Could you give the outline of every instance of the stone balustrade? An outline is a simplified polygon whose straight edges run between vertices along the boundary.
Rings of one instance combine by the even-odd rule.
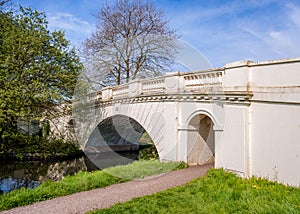
[[[141,95],[161,94],[172,93],[178,93],[186,91],[199,91],[203,92],[205,91],[209,91],[213,88],[217,89],[222,86],[222,79],[223,71],[219,69],[220,70],[213,70],[201,71],[190,73],[182,73],[178,72],[165,75],[166,76],[155,77],[150,79],[136,80],[130,82],[119,86],[111,87],[104,88],[101,92],[101,97],[103,101],[107,101],[113,99],[120,99],[129,97],[133,97]]]
[[[193,74],[184,75],[185,85],[185,89],[190,90],[200,89],[203,88],[213,86],[221,86],[222,84],[222,71],[217,71],[213,70],[215,71],[204,72],[192,73]]]
[[[155,93],[162,93],[164,92],[166,88],[165,83],[165,78],[163,77],[158,77],[160,78],[156,78],[145,80],[141,82],[142,86],[141,91],[142,94]]]
[[[112,90],[112,97],[117,98],[119,98],[128,97],[129,91],[129,84],[125,84],[127,85],[122,85],[114,87],[110,90]]]

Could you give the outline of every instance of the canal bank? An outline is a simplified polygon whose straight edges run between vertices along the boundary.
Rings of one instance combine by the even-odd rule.
[[[89,150],[85,153],[81,151],[68,155],[61,156],[57,155],[48,156],[36,154],[23,154],[25,158],[21,161],[12,155],[10,159],[3,159],[0,163],[0,194],[7,193],[16,189],[25,188],[34,188],[47,181],[59,181],[69,175],[73,175],[80,171],[93,171],[119,165],[125,165],[140,159],[151,159],[148,157],[156,157],[148,153],[149,151],[153,152],[153,147],[151,150],[151,145],[142,145],[136,148],[130,147],[130,151],[121,146],[114,147],[110,147],[115,150],[101,149],[93,152]]]

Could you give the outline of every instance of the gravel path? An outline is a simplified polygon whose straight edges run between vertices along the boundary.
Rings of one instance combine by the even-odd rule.
[[[167,173],[135,180],[124,183],[117,184],[106,187],[88,191],[76,193],[71,195],[64,196],[22,207],[13,208],[13,209],[1,212],[1,214],[11,213],[15,214],[19,213],[26,214],[32,213],[46,214],[85,213],[90,210],[110,207],[116,203],[129,201],[130,199],[152,194],[164,190],[187,183],[196,178],[203,176],[212,165],[205,165],[203,166],[190,166],[189,168],[180,170],[172,171]]]

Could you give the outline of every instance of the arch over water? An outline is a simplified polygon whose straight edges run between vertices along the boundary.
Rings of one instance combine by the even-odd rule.
[[[130,145],[130,144],[134,145],[138,144],[141,136],[145,131],[145,130],[138,122],[131,118],[127,116],[121,115],[115,115],[105,119],[98,124],[94,130],[86,143],[85,148],[93,146],[100,146],[123,145]]]
[[[90,136],[85,146],[84,150],[89,158],[97,167],[101,168],[105,168],[109,166],[124,164],[130,163],[138,158],[139,144],[140,139],[146,131],[141,124],[132,118],[124,115],[117,114],[107,118],[101,121],[96,127]]]

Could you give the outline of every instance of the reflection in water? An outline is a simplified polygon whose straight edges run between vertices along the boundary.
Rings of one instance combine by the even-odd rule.
[[[9,192],[13,190],[23,188],[21,187],[33,188],[37,187],[40,183],[37,181],[35,181],[27,179],[23,179],[5,178],[1,179],[1,176],[0,179],[0,191],[1,191],[0,193],[5,193]]]
[[[0,163],[0,194],[9,192],[13,190],[18,189],[23,187],[28,188],[35,188],[40,184],[48,180],[57,181],[61,180],[68,175],[73,175],[79,171],[90,171],[97,170],[113,166],[127,164],[133,161],[138,159],[138,151],[128,151],[126,152],[108,152],[94,153],[88,154],[89,159],[85,156],[75,159],[58,162],[18,162]]]
[[[79,171],[89,171],[89,170],[85,163],[86,161],[84,157],[58,162],[20,162],[0,163],[0,193],[6,193],[11,191],[17,189],[24,187],[29,188],[35,188],[40,184],[48,180],[58,181],[62,179],[68,175],[72,175]]]
[[[50,179],[54,181],[58,181],[62,180],[65,176],[70,175],[72,175],[79,171],[86,171],[88,170],[85,164],[85,159],[86,158],[83,157],[79,158],[67,161],[59,162],[52,164],[49,166],[47,171],[46,178],[40,176],[40,180],[48,180]]]

